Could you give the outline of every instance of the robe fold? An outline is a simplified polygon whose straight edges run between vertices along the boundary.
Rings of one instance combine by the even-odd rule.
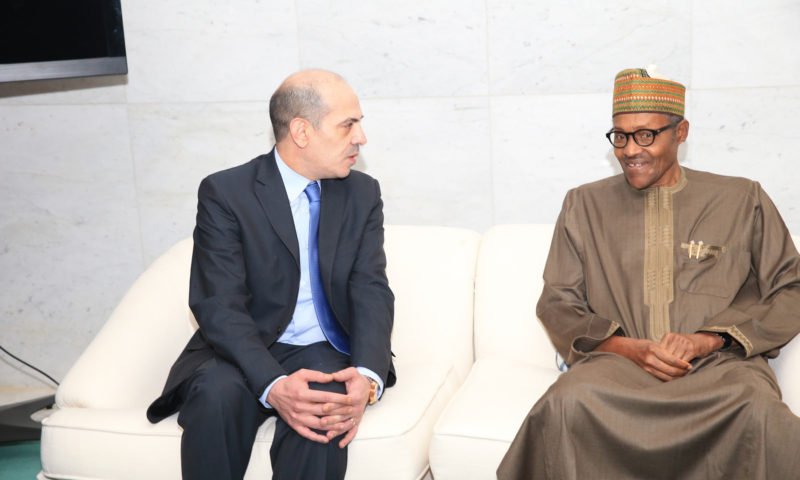
[[[545,285],[536,311],[556,349],[570,367],[531,409],[498,470],[498,479],[740,479],[800,479],[800,420],[782,403],[779,387],[767,361],[800,331],[800,257],[775,206],[757,182],[683,168],[677,185],[636,190],[620,175],[579,187],[568,192],[558,219],[544,274]],[[668,382],[659,381],[628,359],[612,353],[592,351],[612,334],[657,341],[667,332],[690,334],[703,331],[726,333],[736,340],[735,346],[694,361],[687,376]]]

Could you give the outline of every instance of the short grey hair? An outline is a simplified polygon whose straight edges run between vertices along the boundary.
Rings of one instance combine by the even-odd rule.
[[[272,95],[269,106],[269,113],[276,142],[281,141],[288,134],[291,121],[296,118],[302,118],[310,122],[315,128],[319,127],[321,120],[329,111],[318,90],[309,85],[282,85]]]
[[[685,118],[682,116],[677,114],[669,113],[664,114],[666,115],[668,119],[670,124],[676,125],[681,122]]]

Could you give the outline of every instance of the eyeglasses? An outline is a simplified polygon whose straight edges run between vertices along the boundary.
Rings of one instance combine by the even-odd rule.
[[[678,123],[672,123],[659,129],[640,129],[631,133],[613,129],[606,133],[606,137],[614,148],[622,148],[626,146],[628,141],[628,137],[632,136],[636,144],[642,147],[646,147],[653,144],[657,135],[666,130],[675,127]]]

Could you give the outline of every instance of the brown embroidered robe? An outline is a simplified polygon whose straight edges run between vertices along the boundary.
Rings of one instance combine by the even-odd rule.
[[[800,420],[780,400],[780,390],[767,361],[800,330],[800,257],[775,206],[757,182],[682,168],[680,180],[675,186],[635,190],[620,175],[576,188],[567,194],[556,228],[544,275],[545,285],[536,311],[558,351],[571,367],[532,408],[499,468],[499,479],[773,479],[800,478]],[[624,357],[592,350],[612,334],[657,341],[667,332],[726,332],[741,345],[692,362],[694,367],[685,377],[666,383],[655,378]]]

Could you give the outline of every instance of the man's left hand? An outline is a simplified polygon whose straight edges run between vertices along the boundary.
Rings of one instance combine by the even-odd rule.
[[[346,447],[356,435],[369,398],[370,386],[369,380],[364,376],[354,367],[350,367],[333,373],[333,380],[345,384],[347,394],[352,400],[353,412],[351,416],[337,415],[330,415],[323,418],[323,422],[325,422],[329,429],[327,433],[327,438],[332,439],[346,432],[346,436],[339,443],[340,448]]]
[[[691,334],[682,334],[669,332],[663,336],[660,343],[662,347],[677,357],[687,362],[697,358],[702,358],[717,350],[722,347],[723,340],[718,336],[713,334],[703,332]]]

